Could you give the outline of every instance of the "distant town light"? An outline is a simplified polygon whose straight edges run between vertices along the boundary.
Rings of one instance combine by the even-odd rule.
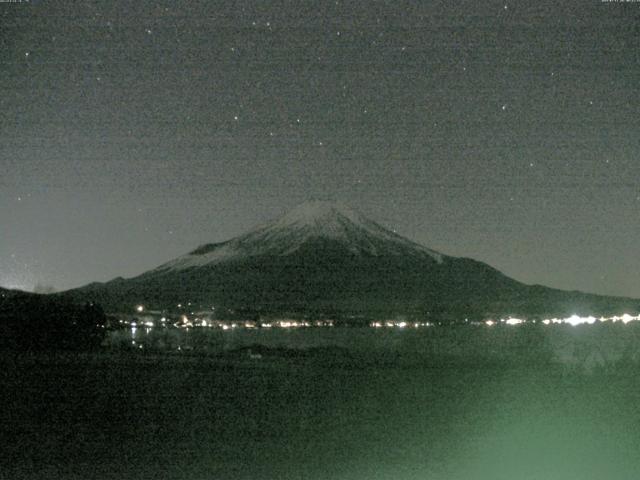
[[[622,315],[621,319],[625,324],[633,320],[637,320],[640,316],[638,317],[633,317],[630,315],[626,313]]]
[[[140,313],[144,311],[144,307],[143,305],[139,305],[137,306],[136,307],[136,311]]]
[[[575,326],[586,323],[591,324],[595,323],[596,319],[596,318],[592,316],[584,317],[579,317],[579,316],[575,314],[571,316],[563,320],[565,321],[562,322]]]

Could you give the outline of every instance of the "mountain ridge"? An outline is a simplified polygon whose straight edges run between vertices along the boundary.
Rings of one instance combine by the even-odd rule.
[[[188,253],[130,279],[118,279],[102,284],[93,284],[63,293],[79,301],[96,301],[110,311],[128,309],[139,303],[169,310],[187,302],[224,312],[244,312],[251,315],[273,314],[363,316],[413,315],[448,318],[489,317],[512,314],[534,316],[553,315],[621,313],[640,310],[640,300],[564,291],[542,286],[526,285],[506,276],[493,267],[473,259],[444,255],[403,237],[343,205],[330,202],[306,202],[273,221],[224,242],[202,245]]]

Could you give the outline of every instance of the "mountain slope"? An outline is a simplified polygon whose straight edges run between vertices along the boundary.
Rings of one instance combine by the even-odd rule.
[[[274,222],[222,243],[204,245],[191,252],[132,279],[117,279],[105,284],[93,284],[62,294],[77,299],[97,301],[108,310],[130,310],[137,302],[157,308],[175,309],[176,305],[190,303],[200,308],[214,308],[221,315],[234,310],[244,314],[359,315],[370,317],[401,314],[442,318],[481,317],[514,314],[529,315],[618,312],[639,308],[639,301],[556,290],[538,286],[528,286],[507,277],[491,267],[475,260],[446,256],[402,237],[342,205],[328,202],[309,202],[296,208]]]
[[[204,266],[209,266],[231,260],[240,260],[252,257],[257,258],[263,256],[285,256],[294,254],[305,247],[308,243],[321,238],[342,245],[352,254],[365,256],[400,255],[422,258],[428,257],[438,262],[442,262],[442,255],[397,235],[345,206],[333,203],[316,201],[302,204],[274,222],[226,242],[201,246],[189,254],[178,258],[159,267],[153,272]]]

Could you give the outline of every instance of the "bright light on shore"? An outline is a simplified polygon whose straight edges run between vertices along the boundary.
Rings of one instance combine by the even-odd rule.
[[[519,325],[525,322],[524,321],[524,320],[516,318],[511,317],[507,319],[506,318],[505,323],[508,325]]]
[[[631,321],[637,320],[640,319],[640,316],[636,317],[634,317],[626,313],[622,315],[621,319],[625,324]]]
[[[563,323],[566,323],[575,326],[582,324],[591,324],[595,323],[596,319],[596,318],[592,316],[584,317],[580,317],[576,315],[573,315],[563,320]]]

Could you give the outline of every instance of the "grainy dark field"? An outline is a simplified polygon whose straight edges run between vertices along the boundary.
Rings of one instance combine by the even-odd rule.
[[[77,355],[2,356],[0,379],[2,390],[0,472],[1,479],[504,479],[636,479],[640,468],[640,380],[634,368],[605,373],[567,375],[548,366],[495,364],[467,365],[396,362],[376,363],[374,359],[327,360],[323,357],[246,359],[203,356],[154,355],[126,352]]]

